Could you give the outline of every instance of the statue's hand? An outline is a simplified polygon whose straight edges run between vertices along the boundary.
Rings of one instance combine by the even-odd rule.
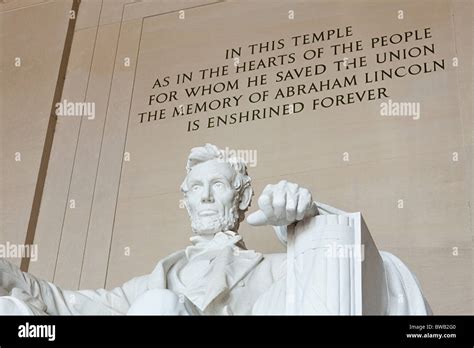
[[[265,225],[280,226],[287,226],[297,221],[302,220],[307,217],[312,217],[318,214],[316,203],[313,202],[311,194],[308,189],[299,187],[297,184],[288,182],[283,180],[276,185],[267,185],[258,200],[259,210],[253,213],[247,217],[247,222],[252,225],[257,226]]]

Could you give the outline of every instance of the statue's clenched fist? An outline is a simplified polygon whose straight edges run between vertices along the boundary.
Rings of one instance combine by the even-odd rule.
[[[283,180],[275,185],[267,185],[258,200],[259,210],[253,213],[247,217],[247,222],[252,225],[257,226],[265,225],[280,226],[287,226],[297,221],[302,220],[307,217],[312,217],[318,214],[316,203],[313,202],[312,196],[308,189],[300,187],[296,184]]]

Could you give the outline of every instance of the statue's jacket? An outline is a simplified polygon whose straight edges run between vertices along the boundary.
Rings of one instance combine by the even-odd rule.
[[[32,275],[21,271],[5,260],[0,260],[0,287],[5,291],[7,296],[0,296],[0,314],[115,315],[125,315],[139,298],[152,289],[168,289],[180,296],[190,309],[190,314],[219,315],[278,314],[286,314],[286,254],[262,254],[245,248],[241,236],[231,231],[217,233],[211,240],[197,235],[191,238],[192,245],[183,250],[178,251],[159,261],[152,273],[134,278],[120,286],[110,290],[64,290],[49,282],[38,279]],[[385,302],[380,314],[430,314],[431,310],[424,298],[416,278],[400,260],[390,253],[380,251],[385,271]],[[321,314],[338,314],[325,304],[325,298],[316,294]],[[342,212],[325,204],[320,214],[337,214]]]

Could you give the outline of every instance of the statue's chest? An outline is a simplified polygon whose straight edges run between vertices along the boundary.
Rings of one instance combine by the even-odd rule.
[[[177,276],[181,284],[186,288],[193,287],[201,283],[206,279],[212,276],[214,270],[213,259],[205,259],[201,260],[193,260],[182,265],[182,266],[177,272]]]

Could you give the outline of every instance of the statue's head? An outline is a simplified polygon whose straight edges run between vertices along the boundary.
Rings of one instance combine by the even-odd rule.
[[[203,235],[211,235],[221,231],[231,230],[237,232],[240,223],[244,218],[245,213],[250,205],[253,192],[251,186],[251,179],[248,175],[246,163],[240,159],[235,157],[228,158],[223,151],[210,144],[204,146],[193,148],[189,155],[186,168],[187,174],[180,188],[184,194],[185,204],[191,219],[192,232]]]

